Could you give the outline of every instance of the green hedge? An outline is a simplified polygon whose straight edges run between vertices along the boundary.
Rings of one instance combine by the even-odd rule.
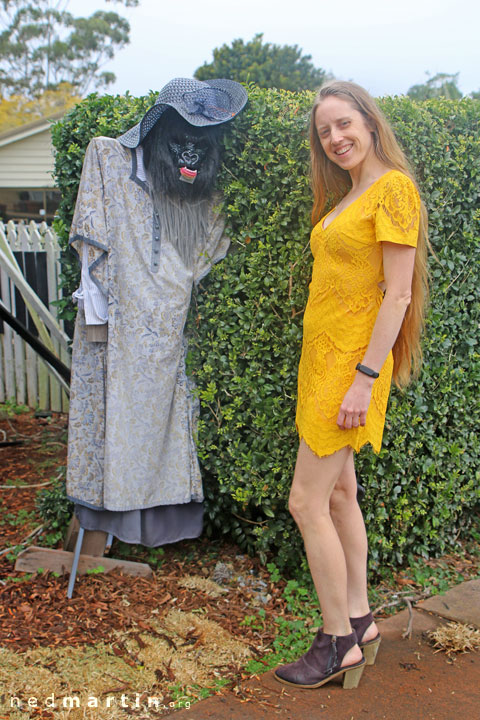
[[[227,258],[213,269],[194,296],[188,326],[190,341],[188,368],[196,381],[202,405],[198,442],[207,499],[207,533],[229,533],[243,547],[264,557],[272,551],[279,566],[297,567],[303,544],[286,507],[298,441],[294,426],[297,366],[301,347],[302,321],[312,266],[309,246],[311,196],[308,181],[307,116],[313,97],[310,93],[295,94],[251,87],[248,105],[228,133],[220,182],[225,195],[224,210],[233,247]],[[432,301],[424,345],[425,361],[421,378],[405,392],[392,391],[382,452],[376,457],[370,449],[363,449],[357,459],[358,478],[366,488],[365,511],[374,569],[401,564],[409,553],[436,554],[452,547],[458,537],[475,534],[480,499],[479,410],[480,360],[477,341],[479,325],[480,214],[478,208],[480,180],[479,126],[480,102],[436,100],[418,104],[407,98],[387,98],[380,102],[415,167],[430,214],[430,236],[437,257],[431,259]],[[63,196],[57,228],[66,242],[85,147],[94,134],[116,136],[135,122],[153,98],[89,97],[53,128],[57,181]],[[78,280],[68,258],[65,267],[65,284],[70,290]]]

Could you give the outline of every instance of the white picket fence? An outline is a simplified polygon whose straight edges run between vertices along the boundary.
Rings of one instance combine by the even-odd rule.
[[[14,399],[16,403],[43,410],[68,411],[68,397],[58,380],[48,371],[45,363],[24,340],[4,322],[3,333],[0,337],[0,402]],[[6,225],[0,222],[0,238],[4,239],[16,255],[24,275],[32,286],[37,281],[44,286],[44,303],[56,319],[59,312],[53,302],[59,299],[60,247],[55,232],[44,223],[38,225],[33,221],[27,225],[19,224],[10,221]],[[4,268],[0,266],[1,299],[12,314],[17,315],[17,304],[23,308],[23,302]],[[52,336],[52,342],[55,350],[65,364],[70,366],[70,357],[68,351]],[[36,270],[43,277],[31,279]],[[63,322],[59,320],[59,324],[63,330]]]

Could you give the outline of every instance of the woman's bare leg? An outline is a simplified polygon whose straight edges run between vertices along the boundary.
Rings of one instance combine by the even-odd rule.
[[[342,636],[352,633],[349,620],[347,566],[343,548],[330,514],[330,497],[348,459],[353,451],[349,448],[345,448],[329,456],[320,458],[313,453],[303,440],[300,444],[290,496],[289,508],[301,532],[304,542],[309,566],[321,606],[325,633]],[[357,645],[345,655],[342,665],[352,664],[361,660],[362,656],[361,649]]]
[[[345,463],[330,497],[330,513],[344,552],[347,574],[347,587],[348,609],[350,617],[360,617],[366,615],[369,611],[369,605],[367,591],[367,562],[368,542],[362,513],[357,501],[357,484],[352,452]],[[373,622],[360,640],[368,641],[376,636],[378,631]]]

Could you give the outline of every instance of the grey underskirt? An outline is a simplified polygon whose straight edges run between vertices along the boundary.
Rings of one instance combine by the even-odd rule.
[[[162,506],[139,510],[123,511],[95,510],[75,503],[75,512],[81,527],[87,530],[100,530],[111,534],[123,542],[151,547],[155,547],[185,539],[197,538],[201,535],[203,527],[203,502],[193,502],[188,503]]]

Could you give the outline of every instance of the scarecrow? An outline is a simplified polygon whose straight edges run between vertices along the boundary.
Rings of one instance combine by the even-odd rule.
[[[235,117],[245,105],[248,95],[239,83],[222,79],[203,82],[178,77],[167,84],[140,122],[117,139],[95,137],[87,148],[69,242],[81,259],[81,285],[74,295],[78,304],[72,359],[67,490],[82,529],[104,531],[126,542],[155,546],[201,535],[203,516],[202,482],[194,441],[197,408],[186,372],[184,328],[192,289],[227,252],[230,240],[224,235],[224,223],[217,210],[220,199],[214,188],[220,157],[222,125]]]

